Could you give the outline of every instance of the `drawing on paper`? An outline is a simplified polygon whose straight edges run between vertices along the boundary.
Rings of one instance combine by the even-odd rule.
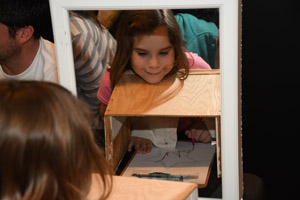
[[[129,165],[125,170],[122,175],[125,176],[130,176],[140,174],[149,174],[154,172],[158,172],[165,173],[175,176],[187,176],[196,177],[198,178],[183,180],[186,182],[192,182],[200,184],[205,184],[211,163],[215,153],[215,145],[211,145],[210,143],[197,143],[193,146],[192,142],[188,141],[184,142],[179,141],[177,144],[175,149],[165,149],[161,148],[153,147],[151,152],[147,154],[136,154]]]

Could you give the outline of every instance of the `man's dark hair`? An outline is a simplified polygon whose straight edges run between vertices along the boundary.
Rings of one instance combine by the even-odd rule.
[[[48,0],[0,0],[0,23],[4,24],[4,25],[8,26],[10,35],[15,38],[16,31],[23,27],[30,26],[34,27],[34,38],[38,38],[42,35],[49,25],[49,20],[51,20],[49,4]]]

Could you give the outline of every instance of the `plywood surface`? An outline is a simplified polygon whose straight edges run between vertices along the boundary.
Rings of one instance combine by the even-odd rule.
[[[121,115],[132,116],[196,116],[211,117],[220,116],[220,89],[219,70],[191,70],[191,72],[186,80],[182,81],[178,79],[174,76],[162,81],[158,84],[149,84],[144,81],[133,73],[125,74],[114,89],[105,114],[108,115],[123,116]]]
[[[121,177],[115,176],[113,181],[114,181],[112,193],[108,199],[111,200],[119,199],[134,200],[138,199],[149,200],[156,200],[160,199],[167,200],[180,200],[188,198],[189,199],[198,199],[198,192],[194,193],[193,197],[191,197],[193,191],[196,190],[197,186],[196,184],[188,183],[183,183],[170,181],[154,180],[126,177]]]
[[[124,118],[124,119],[120,121],[124,122],[116,130],[113,129],[117,127],[112,126],[112,124],[116,125],[118,123],[110,123],[114,121],[111,117],[105,116],[105,153],[107,161],[109,164],[112,170],[118,169],[117,168],[117,167],[122,158],[125,154],[126,153],[130,137],[130,132],[131,132],[128,118]],[[114,136],[113,131],[117,132]],[[117,121],[119,120],[114,120]]]

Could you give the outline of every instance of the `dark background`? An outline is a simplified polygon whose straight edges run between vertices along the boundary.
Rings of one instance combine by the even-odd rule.
[[[268,199],[282,199],[286,200],[293,199],[300,199],[299,194],[299,156],[298,156],[300,141],[297,128],[299,123],[299,99],[298,95],[299,75],[299,30],[299,7],[294,0],[275,0],[271,1],[257,0],[244,0],[242,8],[242,112],[243,156],[244,172],[252,173],[262,178],[266,191]]]

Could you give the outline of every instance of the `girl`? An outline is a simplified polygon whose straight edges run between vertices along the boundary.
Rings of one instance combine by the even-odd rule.
[[[84,199],[104,199],[110,194],[112,182],[111,177],[112,173],[108,167],[102,151],[98,147],[94,141],[93,134],[91,128],[91,114],[87,105],[73,96],[65,89],[60,86],[53,83],[47,82],[24,81],[10,80],[0,80],[0,178],[0,199]],[[99,184],[102,185],[95,190],[90,189]]]
[[[200,57],[193,53],[186,52],[182,42],[179,27],[175,18],[171,10],[131,10],[124,12],[118,27],[116,35],[117,45],[117,50],[111,68],[104,72],[98,92],[98,98],[101,102],[100,111],[100,117],[103,117],[113,89],[125,71],[130,70],[150,84],[156,84],[173,74],[177,73],[179,79],[184,80],[188,75],[190,68],[210,69],[210,66]],[[190,123],[186,123],[187,120],[180,120],[178,127],[178,131],[185,129],[185,133],[188,137],[198,141],[207,142],[211,141],[211,137],[204,123],[199,118]],[[128,147],[128,152],[134,147],[139,154],[141,148],[143,153],[150,152],[152,147],[152,141],[142,136],[136,137],[132,137]]]

